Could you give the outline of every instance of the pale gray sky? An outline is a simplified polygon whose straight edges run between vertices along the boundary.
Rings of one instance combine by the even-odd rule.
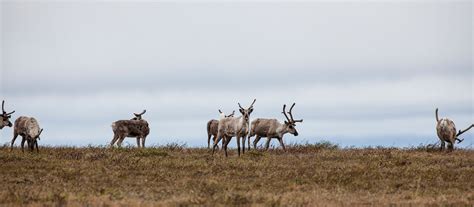
[[[301,143],[328,140],[344,145],[365,145],[406,146],[436,142],[434,108],[440,107],[440,115],[452,118],[459,128],[464,128],[474,121],[473,110],[473,1],[361,1],[255,2],[251,1],[218,3],[202,1],[159,2],[95,1],[1,1],[1,44],[0,97],[7,100],[7,109],[15,109],[14,118],[23,115],[36,117],[44,129],[42,144],[57,145],[96,145],[108,143],[112,137],[111,124],[114,120],[131,118],[131,113],[147,109],[145,116],[151,126],[148,145],[172,142],[187,143],[191,146],[204,146],[207,142],[205,126],[208,119],[217,118],[218,107],[227,112],[238,109],[237,102],[247,105],[256,97],[255,111],[250,118],[273,117],[282,120],[281,105],[296,102],[294,115],[305,120],[297,127],[301,136],[286,135],[286,143]],[[0,133],[0,143],[10,142],[13,129],[5,128]],[[474,134],[471,130],[462,146],[472,147]]]

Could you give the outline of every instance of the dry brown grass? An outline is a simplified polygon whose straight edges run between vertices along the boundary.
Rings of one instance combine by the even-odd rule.
[[[384,148],[362,149],[341,149],[325,143],[322,144],[290,147],[286,153],[280,150],[265,152],[253,150],[238,158],[235,151],[231,151],[229,158],[225,158],[221,152],[212,157],[208,149],[185,148],[174,145],[163,147],[140,149],[133,148],[109,149],[96,147],[84,148],[40,148],[40,154],[22,152],[17,148],[11,153],[7,147],[0,148],[0,205],[69,205],[78,206],[89,205],[136,206],[140,205],[151,206],[213,205],[296,206],[382,205],[396,204],[473,206],[474,202],[474,150],[457,150],[451,153],[440,152],[423,149],[390,149]]]

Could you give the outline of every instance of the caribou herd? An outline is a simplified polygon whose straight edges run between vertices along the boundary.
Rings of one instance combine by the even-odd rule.
[[[233,137],[236,139],[238,155],[245,152],[245,141],[248,140],[248,151],[251,147],[250,138],[255,136],[253,143],[254,150],[261,138],[267,138],[264,149],[268,150],[271,139],[277,139],[285,152],[286,150],[283,140],[283,136],[288,133],[298,137],[298,132],[296,128],[296,123],[302,123],[303,119],[294,119],[292,111],[295,106],[294,102],[287,112],[285,103],[283,106],[282,113],[285,119],[282,123],[277,119],[257,118],[250,122],[250,116],[254,110],[254,105],[257,99],[254,99],[250,106],[244,109],[238,102],[240,116],[235,117],[235,110],[230,114],[226,115],[219,108],[219,120],[213,119],[207,122],[208,148],[211,148],[211,137],[212,139],[212,153],[213,155],[221,140],[222,149],[226,157],[228,156],[227,147]],[[12,115],[15,111],[9,112],[5,111],[5,101],[2,101],[2,110],[0,126],[0,130],[6,127],[14,127],[10,150],[13,150],[13,146],[15,141],[18,136],[22,136],[21,146],[22,152],[26,141],[29,150],[39,152],[38,141],[43,130],[39,125],[38,121],[33,117],[21,116],[17,118],[13,125],[10,120]],[[113,137],[109,147],[113,147],[117,143],[119,148],[126,137],[136,138],[137,146],[144,148],[146,138],[150,132],[149,123],[141,117],[147,112],[144,110],[140,113],[134,113],[134,117],[128,120],[119,120],[112,123]],[[435,111],[436,123],[436,131],[441,143],[440,151],[445,150],[445,143],[448,142],[448,151],[453,151],[456,140],[459,143],[463,141],[459,136],[474,127],[474,123],[463,130],[456,131],[456,127],[453,121],[447,118],[439,118],[438,113],[438,108]]]

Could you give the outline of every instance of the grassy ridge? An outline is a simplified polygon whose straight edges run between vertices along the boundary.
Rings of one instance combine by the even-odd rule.
[[[229,205],[318,205],[417,204],[437,204],[474,205],[474,151],[463,149],[448,153],[418,149],[369,148],[365,149],[340,149],[328,143],[321,143],[316,145],[290,146],[287,152],[280,150],[271,150],[267,152],[253,150],[238,158],[234,149],[230,153],[230,157],[226,159],[220,151],[213,157],[208,149],[186,148],[176,145],[143,149],[130,148],[114,149],[92,147],[86,148],[40,148],[40,154],[32,153],[23,153],[17,148],[11,153],[7,147],[0,148],[0,205],[8,204],[13,205],[21,204],[118,205],[208,205],[212,204]]]

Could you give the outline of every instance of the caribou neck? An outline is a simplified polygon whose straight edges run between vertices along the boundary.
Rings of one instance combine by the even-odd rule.
[[[244,116],[239,116],[241,117],[238,117],[239,122],[239,126],[240,126],[242,131],[247,130],[248,132],[249,126],[249,120],[245,120]]]
[[[276,130],[276,132],[281,139],[286,133],[289,133],[289,131],[286,125],[285,124],[281,124],[280,122],[280,124]]]

